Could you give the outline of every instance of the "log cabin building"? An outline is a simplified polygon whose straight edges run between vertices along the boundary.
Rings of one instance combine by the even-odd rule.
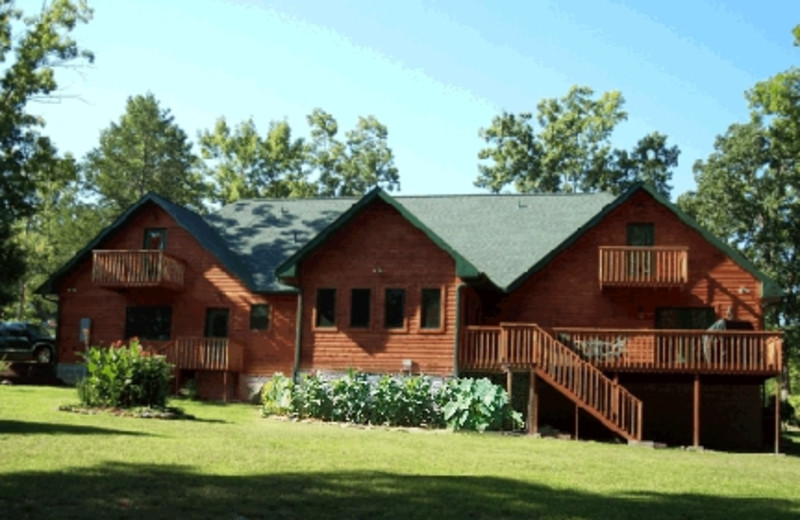
[[[759,449],[778,437],[764,382],[780,373],[782,365],[782,334],[764,330],[765,308],[781,296],[781,290],[742,255],[712,235],[651,188],[639,184],[618,197],[607,194],[420,196],[392,196],[377,188],[359,199],[242,200],[204,217],[151,193],[139,200],[40,287],[39,293],[58,295],[58,373],[67,380],[82,372],[80,353],[88,346],[134,337],[175,364],[178,381],[194,380],[204,398],[246,398],[274,373],[341,372],[353,367],[369,373],[423,373],[438,376],[493,375],[523,402],[531,432],[544,423],[575,434],[598,429],[627,439],[732,449]]]

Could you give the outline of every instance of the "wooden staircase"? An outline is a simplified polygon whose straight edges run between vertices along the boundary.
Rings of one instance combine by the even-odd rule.
[[[615,433],[628,440],[642,440],[642,403],[626,389],[605,375],[592,364],[584,360],[575,352],[536,324],[504,323],[496,327],[479,327],[481,334],[467,334],[460,352],[459,364],[463,368],[496,369],[514,371],[532,370],[535,375],[545,381]]]

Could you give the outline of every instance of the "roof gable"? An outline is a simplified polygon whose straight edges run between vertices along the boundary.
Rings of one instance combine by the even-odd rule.
[[[377,200],[381,200],[396,210],[412,225],[424,233],[435,244],[450,255],[455,262],[456,275],[462,278],[475,278],[481,275],[480,271],[459,252],[444,240],[414,214],[407,209],[395,199],[381,189],[376,187],[340,215],[328,226],[297,251],[279,265],[276,269],[277,276],[283,278],[290,278],[296,276],[299,263],[323,244],[337,231],[348,224],[365,208]]]
[[[65,277],[101,243],[124,227],[129,221],[149,204],[154,204],[162,209],[180,226],[188,232],[208,251],[220,261],[222,265],[243,281],[246,285],[251,286],[252,282],[250,274],[236,255],[232,254],[226,245],[212,228],[206,223],[202,217],[190,210],[173,203],[153,192],[149,192],[132,205],[91,240],[85,247],[80,250],[58,270],[47,279],[35,292],[42,294],[54,294],[58,292],[57,287]]]

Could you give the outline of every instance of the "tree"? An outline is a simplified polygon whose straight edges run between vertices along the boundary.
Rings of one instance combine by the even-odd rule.
[[[316,170],[319,194],[326,197],[343,196],[357,196],[367,192],[371,187],[378,186],[391,191],[399,187],[399,173],[394,164],[393,153],[387,144],[388,129],[373,116],[359,117],[356,128],[346,133],[344,144],[336,140],[338,125],[331,115],[319,109],[315,109],[307,119],[311,127],[312,143],[309,153],[309,164]]]
[[[302,139],[292,139],[291,130],[287,122],[271,122],[268,132],[263,138],[259,135],[253,120],[249,119],[231,129],[224,118],[220,118],[212,131],[201,132],[199,142],[202,158],[206,161],[205,168],[215,181],[216,187],[213,195],[214,201],[225,204],[244,198],[265,197],[283,198],[309,196],[316,193],[316,189],[307,179],[307,173],[304,169],[306,157],[305,145]]]
[[[93,60],[91,53],[82,50],[69,35],[77,24],[88,22],[92,13],[84,1],[56,0],[44,4],[39,14],[23,19],[23,13],[9,1],[0,1],[0,62],[3,66],[0,81],[0,266],[0,305],[8,303],[15,293],[17,280],[23,275],[25,264],[22,251],[15,241],[14,225],[18,220],[32,215],[36,207],[36,186],[42,180],[41,172],[50,169],[56,158],[56,150],[48,138],[39,133],[45,122],[28,111],[28,102],[50,97],[57,91],[55,68],[77,60]],[[19,35],[15,32],[18,27],[24,28]]]
[[[714,150],[705,161],[697,161],[693,168],[698,188],[679,197],[678,204],[712,231],[743,251],[761,269],[775,280],[785,292],[780,303],[767,318],[767,325],[786,329],[785,344],[789,360],[795,365],[800,351],[800,224],[800,69],[794,67],[755,85],[746,95],[750,109],[750,120],[744,123],[734,123],[715,141]],[[794,29],[795,45],[800,45],[800,24]]]
[[[201,133],[199,141],[208,174],[216,180],[217,188],[213,198],[220,203],[230,203],[241,198],[262,197],[280,198],[318,196],[359,196],[374,186],[381,186],[391,191],[399,186],[399,175],[394,163],[393,153],[387,144],[388,130],[374,116],[360,117],[356,128],[346,133],[344,142],[337,139],[338,125],[333,116],[317,108],[307,118],[312,139],[308,142],[301,138],[293,139],[288,121],[271,122],[267,134],[260,137],[252,118],[231,129],[224,118],[218,120],[213,130]]]
[[[174,121],[169,109],[161,108],[153,93],[128,97],[125,111],[120,120],[101,132],[99,145],[87,154],[84,164],[87,189],[100,195],[100,207],[109,215],[118,215],[150,190],[176,203],[202,211],[209,189],[197,167],[197,158],[192,151],[192,145],[185,133]]]
[[[474,185],[497,192],[512,184],[518,192],[590,192],[603,189],[617,194],[635,182],[650,182],[660,191],[668,195],[672,168],[677,165],[678,148],[666,146],[666,136],[655,132],[641,139],[631,152],[611,149],[610,137],[617,124],[627,119],[627,113],[622,109],[625,100],[618,91],[606,92],[595,100],[593,90],[587,87],[573,86],[563,98],[543,99],[537,106],[538,133],[531,122],[533,115],[525,111],[516,115],[505,112],[495,117],[489,127],[480,129],[479,135],[489,145],[478,153],[479,160],[491,162],[479,164],[479,176]]]

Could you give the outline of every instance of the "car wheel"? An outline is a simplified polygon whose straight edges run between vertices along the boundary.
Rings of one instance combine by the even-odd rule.
[[[44,364],[50,364],[53,359],[53,352],[51,348],[46,346],[39,346],[35,351],[35,359],[37,363]]]

